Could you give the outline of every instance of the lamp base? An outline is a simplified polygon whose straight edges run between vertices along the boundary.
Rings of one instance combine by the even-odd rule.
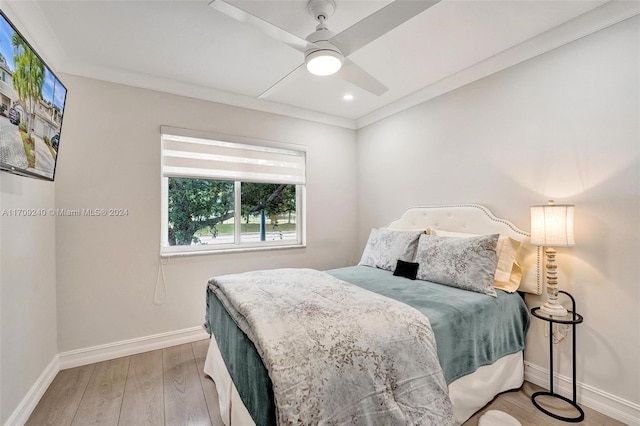
[[[548,302],[545,302],[540,308],[541,311],[547,314],[552,316],[556,316],[560,317],[569,315],[568,314],[568,312],[562,305],[558,304],[552,304]]]

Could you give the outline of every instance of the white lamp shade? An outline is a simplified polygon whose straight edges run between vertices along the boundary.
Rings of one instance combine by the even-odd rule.
[[[334,74],[342,67],[342,58],[340,54],[332,50],[317,50],[307,55],[305,59],[307,69],[312,74],[319,76],[326,76]]]
[[[575,245],[574,232],[574,205],[564,205],[549,204],[549,205],[531,206],[531,244],[538,246],[569,247]]]

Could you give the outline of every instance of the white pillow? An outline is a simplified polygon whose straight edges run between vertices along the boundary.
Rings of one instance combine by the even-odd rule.
[[[510,293],[512,293],[518,290],[522,277],[522,268],[516,261],[516,255],[521,243],[507,236],[500,235],[496,248],[498,256],[498,261],[494,277],[494,287],[499,288]],[[451,237],[468,237],[479,236],[479,234],[464,233],[428,228],[426,233],[432,235]]]
[[[420,235],[425,231],[406,231],[390,230],[383,227],[378,229],[372,229],[361,259],[358,265],[370,266],[391,271],[395,270],[398,260],[412,262],[415,256]]]

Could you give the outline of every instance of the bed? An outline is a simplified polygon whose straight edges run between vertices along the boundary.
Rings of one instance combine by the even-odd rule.
[[[499,234],[502,241],[506,236],[512,241],[517,241],[517,251],[514,255],[518,281],[517,292],[509,292],[497,289],[494,296],[435,282],[409,279],[394,275],[394,271],[368,265],[364,262],[371,240],[367,244],[361,265],[325,271],[333,278],[352,284],[366,291],[408,304],[429,320],[437,345],[437,358],[441,367],[453,411],[453,424],[461,424],[500,392],[521,387],[524,378],[523,363],[524,336],[529,326],[528,313],[523,301],[523,292],[541,294],[541,258],[539,249],[528,244],[528,234],[506,220],[497,218],[485,207],[472,204],[451,205],[411,208],[385,228],[384,232],[414,232],[436,235],[431,241],[451,241],[451,237],[463,240],[478,235]],[[271,379],[263,361],[251,338],[238,327],[238,320],[229,314],[230,309],[225,300],[221,301],[209,285],[207,289],[207,308],[205,328],[211,336],[204,372],[214,380],[219,395],[220,411],[226,425],[276,424],[277,412]],[[471,324],[482,324],[479,328]]]

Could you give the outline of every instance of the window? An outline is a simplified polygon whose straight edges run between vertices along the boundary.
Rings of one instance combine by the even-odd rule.
[[[274,143],[261,141],[242,144],[230,137],[221,138],[208,135],[187,135],[185,130],[162,127],[162,255],[188,254],[250,249],[269,249],[304,245],[304,218],[303,214],[305,175],[305,151]]]

